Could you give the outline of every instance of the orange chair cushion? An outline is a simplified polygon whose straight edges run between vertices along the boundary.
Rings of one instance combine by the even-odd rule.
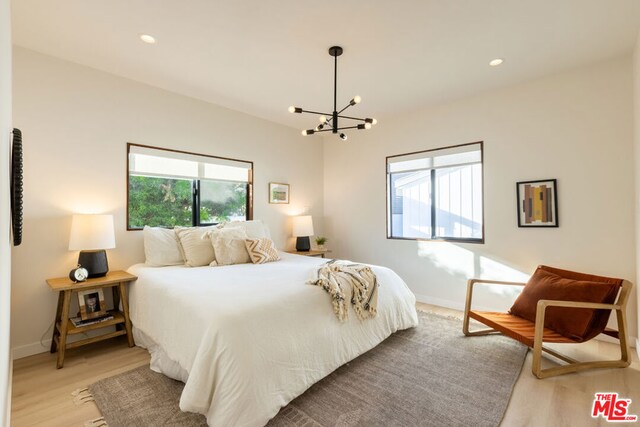
[[[579,273],[546,266],[539,266],[511,308],[510,313],[535,323],[537,302],[542,299],[613,304],[623,280]],[[557,307],[547,307],[545,317],[545,327],[553,330],[566,337],[578,342],[586,341],[603,332],[608,321],[610,310],[603,310]]]
[[[501,333],[530,347],[534,346],[535,327],[535,323],[525,319],[506,313],[476,311],[469,311],[469,317],[478,321]],[[543,342],[560,343],[575,343],[575,341],[547,328],[543,329]]]

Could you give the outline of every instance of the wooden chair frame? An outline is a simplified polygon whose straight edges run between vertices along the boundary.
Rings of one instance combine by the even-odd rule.
[[[563,374],[601,368],[621,368],[628,367],[631,363],[628,345],[626,314],[626,306],[632,286],[629,281],[624,280],[615,303],[609,304],[554,300],[542,300],[538,301],[536,314],[534,344],[532,348],[533,352],[532,371],[533,375],[540,379]],[[619,339],[621,355],[619,360],[580,362],[543,346],[543,335],[545,314],[547,307],[563,307],[599,309],[616,310],[618,331],[607,330],[605,334]],[[486,329],[475,331],[469,331],[469,314],[472,302],[473,290],[475,283],[515,286],[524,286],[526,283],[475,279],[470,279],[468,282],[463,323],[463,333],[467,336],[478,336],[501,333],[494,329]],[[567,365],[545,369],[541,369],[541,363],[543,351],[567,363]]]

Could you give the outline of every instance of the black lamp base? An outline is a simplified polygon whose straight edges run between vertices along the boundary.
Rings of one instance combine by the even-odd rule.
[[[105,250],[91,250],[89,251],[80,251],[79,255],[78,262],[83,268],[87,269],[89,278],[104,277],[108,271],[108,262]]]
[[[305,252],[310,251],[310,240],[308,236],[304,237],[297,237],[296,246],[296,250],[300,252]]]

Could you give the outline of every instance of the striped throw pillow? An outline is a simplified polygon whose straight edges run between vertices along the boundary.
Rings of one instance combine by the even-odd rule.
[[[245,244],[251,260],[255,264],[262,264],[280,260],[278,253],[272,240],[268,238],[261,238],[257,239],[245,239]]]

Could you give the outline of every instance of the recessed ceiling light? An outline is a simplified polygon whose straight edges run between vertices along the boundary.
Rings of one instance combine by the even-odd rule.
[[[142,34],[139,36],[142,41],[149,44],[154,44],[156,43],[156,39],[152,36],[147,34]]]
[[[505,61],[501,58],[498,58],[491,60],[489,63],[490,66],[496,66],[500,65]]]

